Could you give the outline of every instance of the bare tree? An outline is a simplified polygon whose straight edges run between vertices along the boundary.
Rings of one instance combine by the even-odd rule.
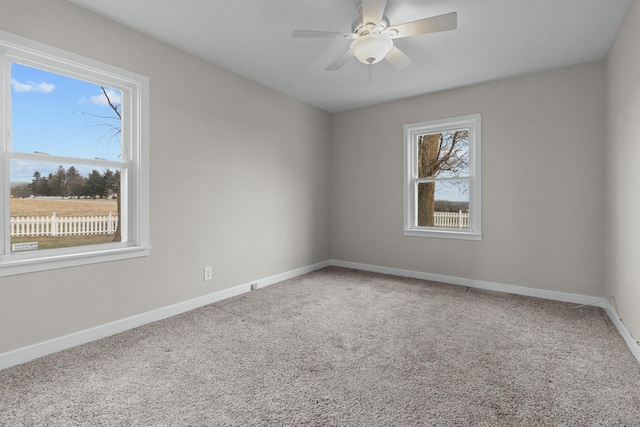
[[[117,203],[117,210],[118,220],[113,242],[117,242],[121,241],[121,224],[122,220],[121,209],[121,196],[120,192],[121,188],[121,174],[117,172],[117,176],[119,179],[115,182],[115,186],[114,190]],[[119,110],[120,105],[115,105],[110,98],[105,88],[101,85],[101,89],[105,97],[108,104],[117,116],[118,120],[118,123],[121,123],[121,113]],[[120,135],[121,129],[120,124],[116,130],[118,135]]]
[[[461,129],[456,131],[422,135],[418,140],[418,178],[454,178],[469,167],[468,129]],[[436,182],[431,181],[419,184],[418,193],[418,226],[434,226],[434,213]],[[441,185],[457,185],[461,191],[466,191],[466,186],[464,182],[454,181],[441,181]]]

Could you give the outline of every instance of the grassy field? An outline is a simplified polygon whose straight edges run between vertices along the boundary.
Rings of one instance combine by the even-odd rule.
[[[110,212],[114,215],[117,215],[117,201],[104,199],[54,199],[32,198],[18,199],[20,198],[11,198],[11,217],[38,216],[43,216],[50,217],[54,211],[58,217],[79,216],[107,216]]]
[[[41,236],[35,237],[11,237],[11,243],[38,242],[38,250],[70,247],[109,243],[113,242],[114,236],[112,235],[89,235],[87,236],[70,236],[48,237]]]

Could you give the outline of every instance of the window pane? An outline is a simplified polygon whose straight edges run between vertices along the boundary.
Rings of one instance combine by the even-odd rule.
[[[11,67],[11,84],[12,150],[26,153],[41,152],[53,155],[81,158],[117,160],[121,159],[121,120],[120,91],[23,65],[14,62]]]
[[[455,180],[450,181],[443,181],[423,183],[418,184],[417,210],[418,214],[418,226],[425,227],[450,228],[469,228],[469,182],[464,180]]]
[[[118,200],[122,170],[84,165],[59,165],[49,162],[36,162],[13,159],[10,164],[11,170],[10,220],[11,252],[20,252],[41,249],[49,249],[117,242],[122,241],[118,220],[120,207]]]
[[[460,129],[460,130],[429,134],[419,136],[417,145],[418,173],[419,178],[431,177],[436,178],[465,177],[469,176],[469,134],[468,129]]]

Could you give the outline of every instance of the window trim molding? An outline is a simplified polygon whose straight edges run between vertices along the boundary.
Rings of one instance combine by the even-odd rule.
[[[481,113],[409,124],[403,126],[403,159],[404,163],[403,174],[403,236],[413,236],[472,240],[482,240],[481,175]],[[469,230],[431,228],[414,226],[417,216],[416,196],[417,164],[417,142],[418,136],[431,133],[460,129],[468,127],[470,140],[469,149],[470,162],[469,167],[469,203],[470,225]]]
[[[5,276],[147,256],[150,254],[149,201],[149,78],[140,74],[0,30],[0,64],[2,71],[0,78],[0,120],[4,131],[0,136],[1,151],[0,172],[2,179],[0,191],[0,208],[3,218],[10,216],[9,196],[10,192],[9,161],[13,154],[8,151],[11,129],[9,114],[11,92],[10,79],[10,62],[17,62],[74,78],[108,86],[121,90],[128,103],[123,111],[123,132],[128,131],[131,144],[124,144],[127,152],[124,160],[130,164],[127,200],[122,202],[129,206],[127,222],[129,242],[115,243],[40,251],[27,254],[0,254],[0,277]],[[8,221],[3,220],[1,236],[5,240]]]

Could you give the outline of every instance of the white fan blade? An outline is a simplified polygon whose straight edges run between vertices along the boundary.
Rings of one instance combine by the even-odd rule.
[[[453,30],[457,28],[457,13],[455,12],[450,13],[424,19],[402,24],[391,26],[391,29],[395,29],[398,33],[397,35],[391,37],[395,39],[405,37],[437,32]]]
[[[338,32],[322,31],[295,30],[294,29],[291,36],[294,38],[332,38],[336,37],[349,38],[355,37],[355,34],[346,33],[348,34]]]
[[[349,61],[353,56],[353,55],[350,50],[348,50],[344,53],[328,66],[325,70],[328,71],[335,71],[339,69]]]
[[[385,58],[387,60],[398,70],[402,69],[412,64],[413,60],[399,49],[394,46]]]
[[[362,0],[361,4],[363,19],[363,24],[374,23],[372,24],[379,25],[382,20],[384,13],[386,5],[386,0]]]

